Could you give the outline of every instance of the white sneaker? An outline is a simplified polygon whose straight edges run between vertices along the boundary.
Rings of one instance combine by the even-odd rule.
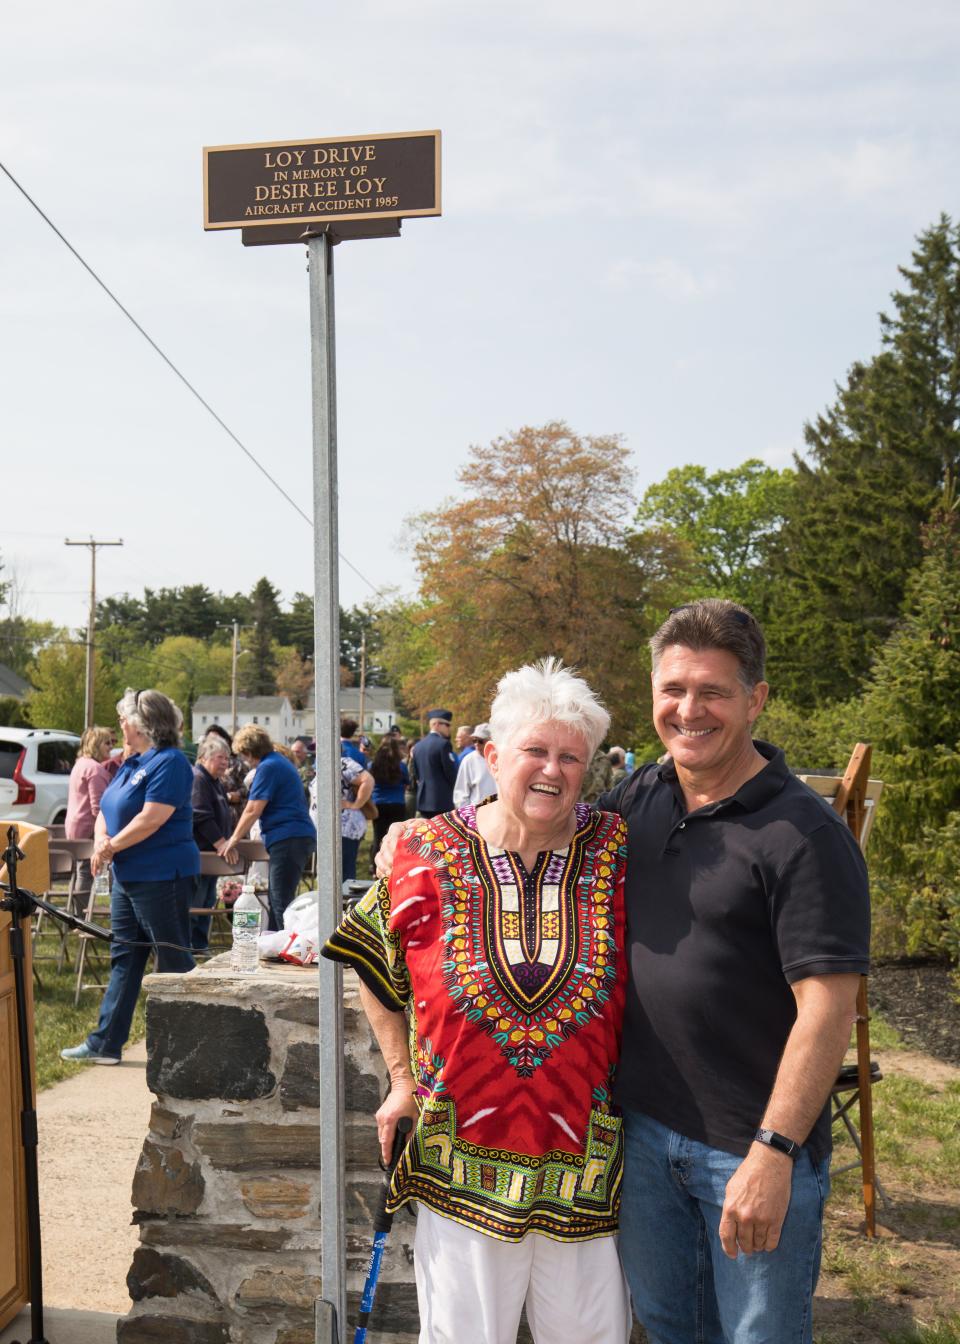
[[[82,1062],[103,1065],[116,1065],[120,1063],[120,1057],[95,1052],[90,1049],[86,1041],[77,1046],[63,1049],[59,1053],[62,1059],[72,1062]]]

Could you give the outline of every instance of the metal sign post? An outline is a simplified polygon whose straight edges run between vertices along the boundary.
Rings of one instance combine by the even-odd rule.
[[[402,217],[440,215],[440,131],[208,148],[204,150],[204,228],[241,230],[244,245],[306,243],[308,251],[312,378],[314,480],[315,722],[317,783],[319,938],[323,943],[334,930],[342,915],[340,792],[338,542],[333,246],[348,239],[398,236]],[[342,971],[339,965],[323,960],[319,968],[319,1031],[322,1297],[316,1301],[315,1344],[339,1344],[346,1332],[346,1308]]]
[[[325,232],[308,241],[313,404],[314,528],[315,732],[316,737],[319,941],[324,943],[339,922],[342,905],[340,791],[338,538],[333,244]],[[319,982],[319,1065],[321,1120],[321,1204],[322,1299],[317,1305],[316,1344],[337,1344],[339,1323],[346,1323],[346,1296],[343,1226],[344,1187],[342,969],[338,963],[321,963]]]

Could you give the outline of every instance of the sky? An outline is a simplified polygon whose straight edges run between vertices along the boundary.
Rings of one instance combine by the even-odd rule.
[[[238,232],[202,230],[202,146],[439,129],[442,133],[443,216],[404,221],[400,238],[346,242],[335,249],[339,464],[340,596],[345,607],[416,589],[407,519],[454,497],[472,445],[559,418],[581,434],[621,434],[631,453],[638,492],[687,462],[725,469],[754,456],[784,467],[851,364],[878,349],[878,321],[918,232],[958,208],[960,12],[954,1],[688,0],[683,5],[619,0],[354,1],[349,5],[168,0],[150,7],[107,0],[6,7],[0,66],[0,160],[190,382],[308,515],[313,507],[308,280],[301,246],[243,248]],[[85,624],[90,554],[63,539],[124,539],[98,554],[98,596],[193,583],[244,592],[265,574],[286,600],[313,587],[313,530],[251,463],[130,324],[6,176],[0,174],[0,456],[5,484],[0,553],[24,614],[76,628]]]

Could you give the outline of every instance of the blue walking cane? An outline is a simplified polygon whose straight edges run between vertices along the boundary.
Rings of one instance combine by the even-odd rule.
[[[352,1344],[365,1344],[368,1326],[373,1307],[375,1295],[388,1235],[392,1226],[393,1214],[388,1212],[386,1207],[392,1178],[403,1151],[407,1137],[412,1129],[412,1120],[406,1116],[399,1118],[389,1164],[385,1171],[378,1211],[374,1223],[374,1237],[370,1262],[360,1304],[360,1310]]]

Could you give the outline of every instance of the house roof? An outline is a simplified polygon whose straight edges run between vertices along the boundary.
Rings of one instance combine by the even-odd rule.
[[[21,699],[32,689],[29,682],[4,664],[0,663],[0,695]]]
[[[260,696],[244,697],[237,697],[237,713],[271,713],[280,714],[285,709],[290,710],[290,703],[287,697],[277,696]],[[232,708],[231,696],[202,695],[194,702],[193,713],[230,713]]]

